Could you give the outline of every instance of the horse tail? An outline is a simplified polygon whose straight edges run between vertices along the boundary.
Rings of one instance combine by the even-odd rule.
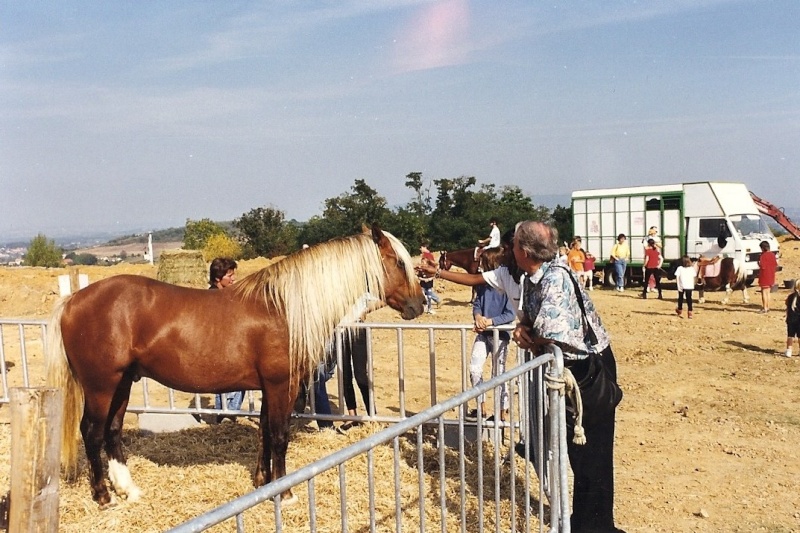
[[[736,281],[734,285],[731,288],[735,287],[744,289],[746,286],[746,271],[744,263],[735,258],[734,257],[733,263]]]
[[[69,477],[74,478],[77,471],[77,455],[79,444],[79,426],[83,409],[83,391],[75,376],[67,358],[64,346],[61,327],[61,320],[67,303],[71,297],[67,296],[57,303],[49,321],[47,331],[47,349],[45,355],[46,374],[48,386],[61,389],[63,396],[62,446],[61,461]]]

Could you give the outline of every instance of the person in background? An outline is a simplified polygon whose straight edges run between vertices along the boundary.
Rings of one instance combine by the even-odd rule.
[[[345,334],[342,339],[342,373],[345,404],[349,415],[357,416],[357,403],[353,380],[355,379],[365,406],[367,416],[375,414],[370,403],[369,384],[369,373],[368,369],[369,359],[366,330],[357,327],[349,336]],[[345,326],[349,323],[361,323],[368,312],[381,303],[376,299],[366,292],[356,303],[340,324]],[[350,421],[339,426],[338,431],[343,432],[361,424],[359,421]]]
[[[583,279],[584,266],[585,258],[585,254],[581,248],[581,241],[578,239],[574,239],[571,244],[567,257],[567,262],[569,266],[576,274],[579,280]]]
[[[616,364],[609,337],[590,298],[577,282],[574,274],[554,261],[557,251],[558,230],[542,222],[525,221],[516,228],[513,252],[518,266],[526,275],[523,292],[523,315],[514,331],[514,339],[520,347],[539,355],[548,344],[556,344],[563,352],[565,367],[569,368],[580,388],[583,396],[583,429],[585,433],[585,444],[577,444],[573,438],[577,432],[576,421],[572,416],[567,416],[567,449],[574,480],[571,529],[575,533],[625,533],[614,525],[614,472],[613,455],[616,407],[623,396],[617,384]],[[602,385],[597,389],[591,388],[594,383]]]
[[[682,313],[684,298],[686,299],[687,309],[688,312],[687,317],[692,320],[693,312],[692,293],[694,289],[697,272],[693,264],[691,259],[688,255],[684,255],[681,259],[681,265],[676,269],[675,274],[678,292],[678,302],[676,310],[677,317],[682,317]]]
[[[800,278],[794,280],[794,286],[792,291],[788,296],[786,300],[786,317],[787,333],[785,357],[791,358],[794,339],[800,337]]]
[[[625,280],[625,276],[627,265],[630,259],[630,249],[627,243],[627,238],[625,234],[621,233],[617,236],[617,241],[612,248],[610,257],[614,267],[616,286],[616,291],[620,292],[624,291]]]
[[[233,259],[227,258],[219,257],[212,260],[209,270],[209,289],[214,290],[218,290],[223,289],[235,283],[237,264]],[[236,411],[240,410],[244,399],[245,391],[236,391],[229,393],[215,395],[215,409],[223,409],[223,398],[224,396],[228,410]],[[234,416],[224,415],[218,415],[216,420],[218,424],[226,418],[235,421]]]
[[[510,336],[508,331],[499,331],[497,347],[494,343],[494,333],[488,328],[513,322],[516,315],[506,294],[499,292],[487,285],[477,286],[477,295],[473,304],[473,312],[474,330],[477,334],[473,344],[470,366],[470,377],[473,387],[483,382],[483,368],[489,353],[492,353],[492,376],[496,376],[505,372],[506,361]],[[502,250],[495,249],[484,252],[481,257],[482,272],[488,272],[500,267],[504,255]],[[500,419],[505,420],[509,402],[507,386],[503,384],[499,389],[501,410]],[[478,399],[479,408],[467,413],[469,418],[477,418],[479,411],[482,418],[486,418],[485,398],[482,394]]]
[[[595,257],[589,252],[585,252],[584,271],[584,286],[588,285],[588,290],[593,292],[593,280],[595,265]]]
[[[649,288],[647,281],[652,276],[655,281],[655,285],[658,292],[658,299],[663,299],[661,284],[661,273],[660,268],[662,260],[661,253],[657,247],[654,239],[648,239],[648,246],[645,251],[644,260],[644,266],[645,270],[644,275],[645,282],[643,285],[642,299],[646,299]]]
[[[319,367],[315,373],[313,389],[314,399],[314,410],[316,414],[331,415],[332,412],[326,386],[327,381],[333,376],[336,364],[335,351],[329,350],[324,361],[320,363]],[[333,421],[318,419],[317,424],[319,430],[329,429],[333,429]]]
[[[560,246],[558,252],[556,260],[561,264],[565,266],[569,266],[568,255],[570,249],[566,246]]]
[[[418,274],[421,287],[426,298],[427,306],[426,312],[429,314],[436,314],[433,310],[433,303],[435,302],[437,307],[440,305],[441,301],[440,297],[434,292],[434,276]],[[421,263],[427,263],[432,265],[436,264],[435,258],[429,249],[427,243],[423,243],[420,247],[421,257]]]
[[[490,234],[487,238],[479,240],[478,241],[479,246],[481,246],[485,249],[499,248],[501,244],[501,233],[499,228],[498,223],[496,218],[492,217],[490,220]]]
[[[759,267],[759,286],[761,290],[762,309],[757,312],[762,313],[768,313],[770,309],[770,296],[772,287],[775,283],[777,268],[777,260],[775,254],[770,251],[770,247],[767,241],[760,242],[761,255],[758,261]]]
[[[485,250],[501,247],[501,235],[500,230],[497,224],[497,219],[493,216],[490,220],[490,234],[487,238],[478,240],[478,247],[476,249],[474,258],[477,262],[484,250]]]
[[[658,235],[658,228],[655,226],[651,226],[648,231],[648,234],[642,239],[642,246],[645,253],[649,247],[648,241],[652,239],[655,243],[656,248],[660,251],[662,246],[661,239]],[[649,276],[644,272],[646,267],[643,264],[643,282],[647,288],[647,292],[652,292],[656,286],[654,277]]]

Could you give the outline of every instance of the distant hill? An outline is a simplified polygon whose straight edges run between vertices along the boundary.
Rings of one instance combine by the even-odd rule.
[[[152,238],[154,243],[163,242],[174,242],[178,241],[182,242],[184,238],[185,227],[178,227],[152,231]],[[148,240],[148,234],[134,234],[113,238],[104,243],[108,246],[122,246],[132,244],[145,244]]]

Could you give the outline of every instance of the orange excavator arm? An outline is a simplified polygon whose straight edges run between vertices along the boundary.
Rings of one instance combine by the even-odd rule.
[[[785,214],[783,210],[764,200],[756,195],[752,192],[749,192],[756,206],[760,212],[771,217],[792,235],[795,239],[800,240],[800,228],[791,221]]]

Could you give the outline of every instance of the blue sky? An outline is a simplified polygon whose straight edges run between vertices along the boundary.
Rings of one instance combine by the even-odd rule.
[[[797,194],[800,158],[800,2],[700,0],[668,1],[414,1],[130,2],[67,1],[37,2],[8,0],[0,3],[0,237],[43,232],[49,236],[84,230],[124,231],[182,226],[187,219],[231,220],[258,206],[275,206],[299,221],[322,212],[324,199],[348,192],[356,179],[364,179],[395,207],[411,200],[404,175],[418,170],[427,180],[475,175],[479,184],[516,185],[532,196],[569,194],[573,189],[713,180],[743,181],[760,196],[786,208],[800,205]]]

